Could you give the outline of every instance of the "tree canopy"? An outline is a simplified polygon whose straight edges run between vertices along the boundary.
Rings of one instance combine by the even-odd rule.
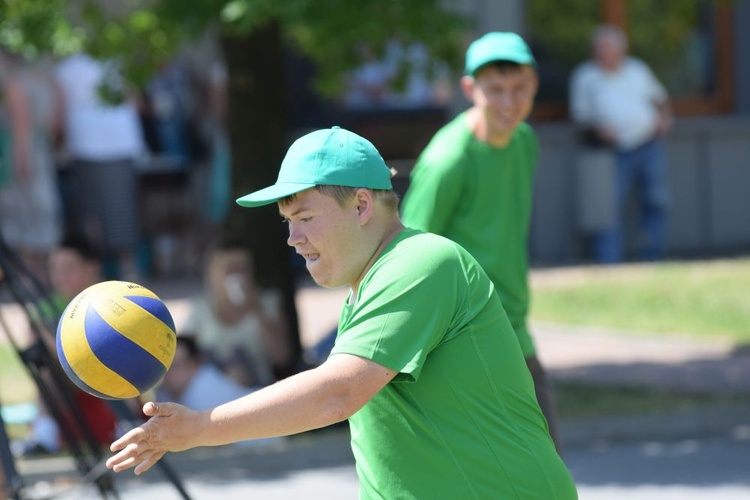
[[[120,61],[127,78],[136,85],[142,84],[184,41],[196,37],[212,25],[224,36],[245,36],[271,22],[280,23],[283,39],[314,60],[318,69],[318,90],[331,94],[341,89],[341,74],[361,62],[360,48],[365,43],[377,54],[381,54],[387,42],[397,40],[405,43],[419,41],[429,48],[432,57],[455,68],[460,58],[468,21],[450,3],[439,0],[378,0],[372,1],[320,0],[133,0],[118,2],[87,0],[4,0],[0,5],[0,44],[11,51],[32,55],[45,52],[61,55],[83,49],[95,56]]]

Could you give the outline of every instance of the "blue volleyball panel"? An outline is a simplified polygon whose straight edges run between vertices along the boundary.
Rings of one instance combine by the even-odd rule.
[[[57,350],[59,359],[62,367],[65,373],[78,388],[96,397],[113,400],[114,399],[120,399],[95,390],[78,377],[78,376],[69,364],[60,344],[58,340],[57,345]]]
[[[175,325],[172,316],[164,303],[160,299],[152,297],[136,295],[127,295],[125,298],[146,310],[159,319],[173,331],[175,331]]]
[[[166,371],[164,365],[147,351],[120,333],[101,318],[94,308],[89,308],[86,313],[85,325],[86,337],[92,351],[103,364],[129,382],[141,392],[149,390],[162,378]]]

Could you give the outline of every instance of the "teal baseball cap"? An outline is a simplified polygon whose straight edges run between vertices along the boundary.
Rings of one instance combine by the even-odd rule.
[[[477,70],[486,64],[497,61],[507,61],[519,64],[536,66],[536,62],[529,47],[520,35],[510,32],[490,32],[471,43],[466,52],[465,69],[465,75],[474,76]]]
[[[281,165],[277,181],[273,185],[246,195],[235,201],[243,207],[256,207],[269,204],[291,195],[319,185],[331,185],[384,190],[392,189],[390,170],[373,144],[362,137],[350,131],[335,126],[329,129],[317,130],[299,138],[291,145]]]

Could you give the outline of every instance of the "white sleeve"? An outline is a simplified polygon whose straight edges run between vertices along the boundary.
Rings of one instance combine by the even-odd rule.
[[[590,78],[590,72],[586,63],[575,69],[570,79],[569,100],[570,116],[573,121],[578,124],[589,124],[593,122],[593,111],[590,100],[590,91],[588,90]]]

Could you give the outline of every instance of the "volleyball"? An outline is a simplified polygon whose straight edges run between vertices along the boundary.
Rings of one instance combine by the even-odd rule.
[[[83,391],[103,399],[129,399],[144,393],[158,384],[171,364],[175,353],[176,335],[173,319],[166,306],[158,296],[143,286],[133,283],[121,281],[107,281],[92,285],[83,291],[70,302],[59,320],[56,337],[56,348],[61,365],[68,377]]]

